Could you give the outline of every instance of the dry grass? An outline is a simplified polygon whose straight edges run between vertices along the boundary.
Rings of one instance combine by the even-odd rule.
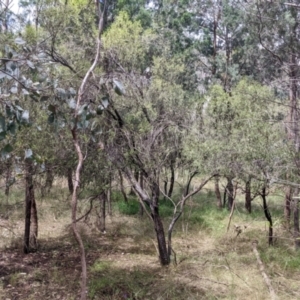
[[[300,274],[299,255],[293,252],[290,237],[282,228],[280,222],[275,222],[276,243],[274,249],[268,249],[266,234],[267,230],[263,215],[258,213],[251,217],[247,216],[239,209],[234,215],[230,232],[226,232],[229,213],[207,209],[201,216],[199,223],[192,219],[193,216],[188,209],[182,220],[177,225],[174,235],[173,245],[177,256],[177,265],[172,264],[166,268],[160,268],[155,247],[155,238],[149,219],[132,216],[124,216],[115,212],[113,216],[107,218],[107,234],[100,234],[95,227],[95,214],[93,213],[86,222],[80,222],[79,227],[85,243],[89,268],[89,299],[163,299],[231,299],[252,300],[269,299],[269,293],[260,273],[251,246],[254,239],[259,241],[258,249],[279,299],[300,299]],[[68,197],[65,191],[55,190],[48,198],[38,201],[39,219],[39,251],[26,256],[21,253],[23,231],[22,206],[12,207],[7,220],[1,220],[0,237],[2,251],[0,263],[0,299],[77,299],[79,290],[80,270],[80,262],[76,244],[69,230],[70,217]],[[243,227],[243,232],[237,237],[234,229],[235,224]],[[82,214],[88,206],[85,200],[80,200]],[[195,199],[192,210],[195,210],[198,203]]]

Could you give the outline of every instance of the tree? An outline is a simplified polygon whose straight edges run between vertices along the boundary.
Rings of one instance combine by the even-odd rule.
[[[169,228],[169,241],[167,245],[163,223],[159,211],[160,196],[162,191],[161,184],[161,176],[165,168],[169,167],[169,160],[185,162],[185,156],[182,152],[182,137],[188,133],[188,127],[189,117],[194,99],[192,94],[184,90],[180,82],[181,74],[184,70],[184,65],[180,57],[170,57],[166,46],[162,47],[163,53],[158,57],[152,57],[150,61],[147,52],[151,48],[151,44],[161,37],[156,37],[152,32],[148,31],[143,32],[141,25],[137,22],[130,22],[126,14],[121,14],[102,38],[106,49],[105,59],[110,63],[106,71],[111,71],[106,75],[113,78],[113,87],[106,86],[108,92],[107,97],[108,104],[105,113],[105,117],[111,125],[109,139],[103,139],[104,149],[109,158],[124,174],[138,196],[144,209],[152,220],[156,235],[160,261],[161,265],[169,265],[171,255],[171,234],[174,226],[181,214],[187,199],[201,189],[203,184],[195,191],[183,196],[181,200],[174,201],[174,217]],[[144,181],[144,188],[135,178],[133,169],[142,174]],[[151,70],[151,77],[144,73],[145,67],[150,66]]]
[[[298,54],[300,47],[298,40],[299,30],[299,22],[297,21],[299,16],[299,10],[297,6],[289,5],[284,1],[276,1],[273,3],[255,3],[255,9],[257,17],[256,24],[258,40],[265,55],[266,59],[272,62],[276,76],[273,82],[276,83],[276,90],[284,94],[289,97],[289,106],[290,110],[286,118],[286,127],[288,138],[291,144],[294,148],[294,166],[289,171],[286,176],[290,178],[294,176],[298,177],[299,135],[298,95],[297,87],[299,79],[299,68],[298,64],[299,56]],[[298,200],[294,199],[294,225],[295,247],[300,250],[300,244],[297,237],[300,235],[299,226]],[[286,219],[286,223],[289,224],[290,199],[292,195],[286,195],[285,205]],[[269,21],[276,18],[276,27]]]

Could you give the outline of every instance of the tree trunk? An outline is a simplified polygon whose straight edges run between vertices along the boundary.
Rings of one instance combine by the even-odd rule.
[[[232,178],[231,177],[227,177],[227,182],[228,180],[227,184],[226,189],[228,197],[228,210],[230,210],[231,211],[233,203],[234,197],[234,187],[232,182]]]
[[[227,194],[227,185],[224,190],[223,199],[223,208],[227,207],[226,206]]]
[[[286,189],[285,197],[284,210],[285,226],[288,230],[290,228],[291,210],[291,203],[293,195],[293,191],[292,187],[288,186]]]
[[[158,246],[159,255],[160,263],[162,266],[169,265],[170,261],[166,245],[165,234],[163,224],[159,215],[159,212],[158,207],[152,206],[151,209],[151,214],[153,219],[156,235]]]
[[[72,168],[68,168],[67,171],[67,175],[68,187],[70,194],[73,194],[74,189],[73,180],[73,175]]]
[[[25,191],[26,189],[25,196],[25,225],[24,242],[24,246],[23,251],[26,255],[27,254],[30,252],[30,233],[31,215],[31,208],[32,204],[30,194],[30,186],[27,186],[29,179],[27,178],[25,178],[26,182],[26,186]]]
[[[36,251],[37,249],[37,245],[38,227],[38,221],[37,210],[34,192],[34,187],[32,186],[31,190],[30,188],[31,206],[31,218],[30,237],[30,245],[31,251]]]
[[[250,178],[246,181],[245,186],[245,207],[249,214],[252,212],[252,208],[251,201],[252,203],[251,192],[251,178]]]
[[[140,179],[139,177],[140,181],[139,182],[141,189],[144,189],[144,178],[142,172],[140,172]],[[140,202],[139,209],[139,215],[142,217],[144,214],[144,208],[142,204]]]
[[[299,220],[299,189],[297,188],[296,187],[293,199],[293,220],[294,218],[293,230],[295,245],[295,250],[300,250],[300,239]]]
[[[215,193],[217,200],[217,204],[218,208],[222,208],[222,201],[221,194],[219,186],[219,180],[220,180],[219,176],[216,176],[215,179]]]
[[[26,255],[32,251],[36,251],[37,247],[38,223],[37,212],[34,194],[33,177],[32,179],[33,169],[32,162],[27,160],[25,170],[26,174],[25,175],[25,223],[24,244],[24,248],[23,250]]]
[[[112,214],[111,196],[112,182],[112,177],[110,174],[109,179],[109,184],[107,192],[107,200],[106,198],[107,204],[107,212],[110,217]]]
[[[189,193],[190,187],[192,180],[197,173],[198,175],[198,172],[194,171],[196,172],[193,172],[190,176],[187,184],[186,187],[185,191],[184,196],[187,196]]]
[[[151,211],[151,215],[154,225],[158,246],[159,256],[160,262],[162,266],[169,265],[170,261],[170,258],[168,254],[165,236],[164,228],[159,213],[159,186],[158,184],[157,182],[152,182],[151,186],[152,194],[152,200],[150,204]]]
[[[121,192],[123,196],[125,202],[128,203],[128,199],[124,188],[123,180],[123,176],[120,170],[118,171],[120,180],[120,186]]]
[[[80,178],[83,162],[84,161],[83,156],[79,142],[77,136],[77,131],[76,126],[72,131],[73,141],[76,152],[78,157],[78,161],[75,173],[74,184],[72,184],[73,190],[71,204],[72,214],[71,212],[72,226],[72,230],[75,238],[78,244],[80,251],[81,265],[81,269],[82,273],[81,274],[81,300],[86,300],[87,296],[87,268],[85,250],[82,238],[77,228],[77,193],[79,186],[80,182]],[[69,175],[69,171],[68,174]]]
[[[99,230],[103,233],[105,233],[106,229],[105,227],[106,209],[106,201],[107,195],[105,191],[104,191],[99,195],[100,207],[99,225]]]
[[[78,137],[79,110],[82,104],[83,97],[85,93],[88,80],[93,71],[96,67],[99,61],[100,56],[101,44],[101,36],[103,28],[103,12],[99,11],[100,19],[99,17],[98,31],[98,35],[96,41],[96,52],[95,57],[89,69],[86,73],[82,81],[77,93],[77,98],[75,111],[74,116],[74,124],[71,130],[73,143],[75,148],[78,160],[76,168],[73,189],[71,204],[72,212],[72,227],[73,233],[78,244],[80,252],[81,264],[81,289],[80,300],[87,300],[87,265],[86,261],[85,248],[80,234],[77,227],[77,204],[78,198],[77,194],[80,182],[81,176],[81,172],[83,165],[84,159],[80,144]]]
[[[273,226],[272,217],[268,208],[266,198],[266,187],[263,187],[261,195],[263,202],[263,207],[265,216],[269,223],[269,234],[268,238],[269,246],[273,245]]]
[[[170,184],[168,192],[168,197],[171,198],[172,196],[173,191],[174,187],[175,177],[174,162],[172,161],[170,166],[171,174],[170,180]]]
[[[217,66],[216,60],[217,52],[217,35],[218,25],[221,14],[220,8],[218,5],[217,11],[214,11],[214,15],[213,32],[213,58],[212,71],[212,75],[214,75],[216,74]]]

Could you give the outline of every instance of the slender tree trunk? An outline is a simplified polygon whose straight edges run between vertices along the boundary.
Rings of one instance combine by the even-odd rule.
[[[25,176],[25,223],[24,246],[23,250],[26,255],[32,251],[36,251],[37,247],[38,223],[37,212],[34,194],[33,177],[32,179],[33,169],[32,162],[27,160],[25,170],[26,173]]]
[[[165,181],[164,179],[164,200],[166,200],[166,196],[168,193],[168,188],[167,190],[168,186],[168,179],[167,177]]]
[[[99,225],[99,230],[103,233],[105,233],[106,229],[105,225],[106,211],[106,205],[107,195],[105,191],[104,191],[99,195],[100,207]]]
[[[219,182],[220,178],[221,177],[217,176],[215,178],[215,193],[217,200],[217,204],[218,208],[222,208],[222,199],[220,190],[219,186]]]
[[[223,199],[223,208],[227,207],[226,206],[227,194],[227,185],[224,190]]]
[[[212,75],[214,75],[216,74],[217,66],[216,60],[217,52],[217,36],[218,24],[220,19],[221,13],[220,7],[219,4],[216,11],[214,11],[214,15],[213,32],[213,62],[212,71]]]
[[[290,126],[288,132],[290,137],[294,143],[296,157],[295,164],[299,171],[300,165],[300,145],[299,122],[299,111],[297,97],[298,91],[297,87],[298,79],[298,73],[297,75],[298,67],[297,63],[298,59],[296,52],[290,55],[290,70],[289,74],[290,80]],[[294,192],[294,196],[293,200],[294,204],[293,210],[294,228],[294,232],[295,246],[296,250],[300,249],[300,243],[299,220],[299,200],[298,198],[299,190],[297,187]],[[297,29],[298,23],[296,23],[293,29],[293,38],[297,37]],[[295,17],[297,13],[294,9],[293,12]],[[294,40],[291,40],[291,44],[293,45]]]
[[[168,192],[168,194],[167,194],[170,199],[172,196],[173,190],[174,188],[175,176],[174,163],[176,163],[172,161],[170,166],[171,174],[170,180],[170,184]]]
[[[30,253],[30,234],[31,216],[31,212],[32,200],[30,196],[30,188],[32,188],[32,185],[30,185],[30,177],[28,171],[28,167],[26,168],[25,183],[25,226],[24,241],[24,245],[23,252],[26,254]]]
[[[125,202],[128,203],[128,199],[125,191],[123,180],[123,176],[120,170],[118,171],[120,180],[120,186],[121,192],[123,196]]]
[[[198,174],[198,172],[194,171],[196,172],[193,172],[190,176],[187,184],[186,187],[184,195],[185,196],[189,194],[190,187],[192,180],[194,177],[194,176]]]
[[[31,201],[31,218],[30,237],[30,245],[31,251],[35,251],[37,250],[37,246],[38,228],[38,221],[37,210],[34,192],[34,188],[33,185],[31,189],[30,187],[30,196],[32,200]]]
[[[250,178],[246,181],[245,186],[245,207],[249,214],[250,213],[252,212],[252,206],[251,189],[251,178]]]
[[[227,180],[228,181],[227,184],[226,191],[227,189],[228,199],[228,210],[230,210],[231,211],[233,203],[234,197],[234,187],[232,182],[232,178],[230,177],[228,177]]]
[[[78,141],[77,135],[77,131],[76,126],[72,131],[73,140],[74,146],[76,150],[78,158],[78,162],[77,164],[73,186],[73,191],[71,203],[72,211],[72,230],[79,247],[81,256],[81,272],[82,270],[81,277],[81,300],[85,300],[87,297],[87,268],[85,250],[83,242],[80,234],[77,228],[77,221],[76,223],[77,215],[77,192],[79,187],[80,181],[80,176],[83,163],[83,157],[80,145]]]
[[[99,14],[98,35],[96,41],[96,52],[95,57],[89,69],[86,73],[82,81],[77,93],[77,97],[76,106],[74,114],[74,125],[71,130],[73,142],[76,152],[78,160],[76,169],[75,173],[75,177],[73,185],[73,189],[71,205],[72,209],[72,227],[73,233],[78,244],[80,250],[81,262],[81,293],[80,300],[87,300],[87,267],[85,251],[84,245],[80,234],[77,228],[77,194],[80,182],[80,177],[84,159],[78,137],[78,134],[79,110],[82,104],[83,97],[85,93],[87,83],[89,78],[93,72],[97,65],[100,57],[101,43],[101,36],[103,28],[103,10],[102,12],[99,4]],[[106,1],[104,1],[104,7],[106,7]]]
[[[112,214],[111,196],[112,182],[112,177],[110,174],[109,179],[109,186],[107,192],[107,212],[110,217]]]
[[[151,209],[151,213],[153,220],[158,245],[159,255],[160,262],[162,266],[169,265],[170,261],[170,259],[168,253],[166,244],[165,235],[163,224],[159,215],[159,211],[157,206],[152,206]]]
[[[225,40],[226,50],[226,71],[224,81],[224,89],[227,93],[230,92],[230,84],[231,80],[229,71],[231,64],[231,57],[232,47],[231,42],[232,44],[231,38],[231,34],[229,31],[228,27],[226,26]]]
[[[288,186],[286,189],[285,197],[284,210],[285,225],[288,230],[290,228],[291,212],[291,204],[293,195],[293,191],[292,187]]]
[[[68,168],[67,171],[67,175],[68,187],[70,194],[73,194],[74,190],[73,179],[73,175],[72,168]]]
[[[272,246],[273,244],[273,224],[272,217],[268,208],[267,202],[266,199],[266,187],[263,187],[261,195],[263,202],[263,207],[265,216],[269,223],[269,234],[268,238],[269,246]]]
[[[299,189],[297,188],[296,187],[293,199],[293,220],[294,218],[293,230],[295,245],[295,250],[300,250],[300,237],[299,218]]]
[[[166,242],[165,237],[164,227],[159,214],[159,187],[158,183],[154,182],[153,181],[151,185],[152,195],[152,201],[150,205],[151,211],[151,215],[154,225],[158,246],[159,256],[160,262],[162,266],[169,265],[170,261],[169,255],[168,254]]]
[[[139,181],[141,189],[144,189],[144,177],[142,172],[140,172],[140,181]],[[142,217],[144,214],[144,208],[142,204],[140,202],[139,209],[139,215]]]

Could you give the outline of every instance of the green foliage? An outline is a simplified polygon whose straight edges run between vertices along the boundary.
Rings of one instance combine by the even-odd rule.
[[[122,66],[129,70],[138,69],[136,70],[144,71],[147,66],[147,58],[146,51],[150,44],[154,38],[154,35],[151,30],[144,30],[139,21],[131,21],[128,16],[126,12],[120,12],[120,13],[113,24],[110,27],[103,35],[103,44],[106,51],[109,51],[109,55],[114,59],[120,62]]]
[[[117,203],[118,210],[121,214],[128,215],[134,215],[138,214],[139,208],[139,202],[136,200],[129,200],[127,204],[124,200],[119,200]]]
[[[145,8],[146,2],[148,1],[142,0],[138,0],[134,1],[128,0],[117,0],[116,10],[118,13],[125,12],[127,13],[131,20],[139,21],[143,28],[149,28],[153,22],[153,18],[150,11],[146,9]]]

